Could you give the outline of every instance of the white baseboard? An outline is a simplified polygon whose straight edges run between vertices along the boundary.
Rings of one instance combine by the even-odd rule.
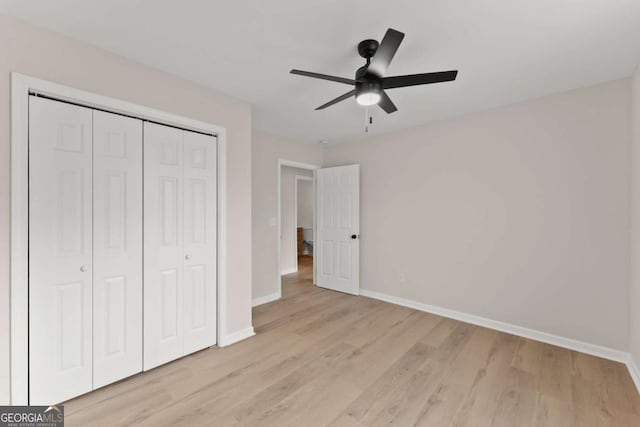
[[[639,393],[640,393],[640,370],[634,360],[632,355],[630,353],[627,361],[626,364],[631,377]]]
[[[242,330],[238,331],[219,337],[218,343],[218,347],[225,347],[243,340],[255,335],[253,327],[249,327]]]
[[[276,292],[276,293],[271,294],[260,297],[254,298],[252,301],[252,307],[254,307],[274,301],[275,301],[281,298],[281,294],[280,292]]]
[[[286,269],[281,271],[281,276],[282,276],[295,273],[297,272],[297,269],[295,268],[289,268],[291,269]]]
[[[365,289],[360,289],[360,294],[364,296],[403,306],[449,318],[515,335],[569,349],[603,358],[627,364],[630,359],[629,353],[627,352],[580,341],[499,321],[494,320],[457,311],[401,298]]]

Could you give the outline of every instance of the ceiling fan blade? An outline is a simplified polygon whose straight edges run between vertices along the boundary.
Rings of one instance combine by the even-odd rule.
[[[337,103],[347,99],[355,95],[355,89],[353,90],[348,92],[324,104],[316,108],[315,110],[321,110],[326,108]]]
[[[403,87],[437,83],[451,81],[455,80],[458,72],[457,70],[418,74],[387,77],[383,78],[383,88],[387,89]]]
[[[405,34],[390,28],[387,31],[369,64],[368,71],[380,77],[384,76],[392,59],[399,47],[405,35]]]
[[[355,85],[355,80],[351,79],[322,74],[318,73],[311,72],[293,69],[289,72],[292,74],[298,75],[315,78],[325,80],[341,83],[352,85]]]
[[[390,114],[396,111],[397,111],[397,107],[395,105],[386,93],[384,90],[381,94],[381,98],[378,104],[387,114]]]

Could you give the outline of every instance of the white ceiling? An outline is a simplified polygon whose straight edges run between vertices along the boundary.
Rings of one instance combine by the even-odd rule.
[[[352,98],[324,111],[313,111],[317,106],[349,90],[349,86],[287,74],[292,67],[351,78],[363,61],[356,53],[357,42],[368,37],[380,40],[388,26],[407,34],[387,73],[391,75],[460,69],[456,82],[388,91],[400,111],[388,116],[376,107],[370,133],[382,133],[570,89],[629,76],[640,61],[640,1],[636,0],[285,0],[224,1],[210,0],[0,0],[0,12],[49,28],[151,66],[219,90],[253,104],[254,127],[295,141],[314,142],[325,139],[335,143],[364,136],[364,110]]]

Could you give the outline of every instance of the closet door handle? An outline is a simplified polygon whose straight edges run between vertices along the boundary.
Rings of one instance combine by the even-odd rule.
[[[83,272],[84,272],[88,271],[89,267],[88,265],[83,265],[80,267],[80,271]]]
[[[192,259],[191,258],[191,256],[187,254],[186,256],[185,254],[185,259],[188,260]]]

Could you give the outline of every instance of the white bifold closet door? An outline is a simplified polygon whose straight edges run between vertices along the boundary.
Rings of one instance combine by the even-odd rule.
[[[31,405],[47,405],[57,403],[92,390],[92,234],[92,110],[31,96],[29,104],[29,348],[29,401]]]
[[[93,240],[94,253],[93,282],[93,331],[94,389],[142,371],[143,326],[142,305],[142,198],[142,120],[99,111],[94,111],[93,121],[94,159],[93,182],[94,227]]]
[[[147,370],[192,352],[214,345],[216,341],[216,313],[217,271],[216,260],[217,228],[216,141],[214,137],[151,123],[144,123],[144,130],[144,267],[144,369]]]
[[[215,137],[192,132],[184,131],[183,152],[184,173],[183,177],[184,191],[184,225],[183,230],[184,256],[184,354],[188,354],[216,344],[217,322],[217,141]]]
[[[29,404],[51,404],[63,401],[140,371],[142,364],[142,127],[141,121],[47,99],[30,97],[29,132]]]

